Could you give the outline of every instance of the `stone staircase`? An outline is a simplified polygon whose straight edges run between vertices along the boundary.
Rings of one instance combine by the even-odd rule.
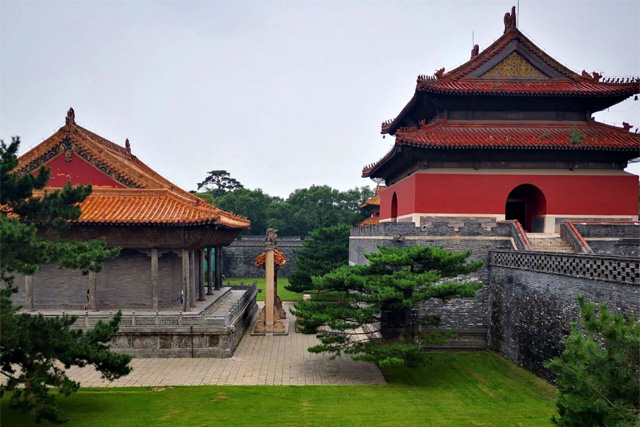
[[[527,237],[531,245],[533,251],[563,253],[572,253],[574,252],[571,246],[562,239],[559,234],[555,233],[550,234],[536,233],[527,233]]]

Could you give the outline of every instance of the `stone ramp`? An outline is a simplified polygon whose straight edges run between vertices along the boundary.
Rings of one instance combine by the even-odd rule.
[[[330,361],[330,356],[308,353],[307,348],[317,344],[318,340],[312,335],[306,335],[296,332],[292,327],[288,336],[251,336],[249,330],[245,333],[232,358],[137,358],[132,360],[133,372],[127,376],[112,382],[102,379],[93,367],[78,368],[74,367],[67,371],[72,379],[80,382],[82,387],[133,387],[207,385],[356,385],[387,384],[375,363],[355,361],[343,356]],[[291,304],[284,303],[287,313]]]

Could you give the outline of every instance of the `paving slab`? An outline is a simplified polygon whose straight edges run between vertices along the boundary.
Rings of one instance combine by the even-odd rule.
[[[100,374],[92,367],[73,367],[67,371],[70,378],[81,383],[81,387],[125,387],[158,386],[209,385],[354,385],[387,384],[380,371],[373,362],[352,361],[347,355],[331,360],[329,355],[321,355],[309,353],[306,348],[318,344],[316,336],[301,334],[291,327],[288,336],[251,336],[250,329],[245,333],[232,358],[223,359],[203,358],[135,358],[131,363],[133,371],[127,376],[112,382],[101,378]],[[285,302],[285,308],[288,312],[291,305]]]

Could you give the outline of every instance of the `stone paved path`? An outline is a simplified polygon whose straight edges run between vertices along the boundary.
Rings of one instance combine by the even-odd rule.
[[[195,358],[194,359],[144,358],[133,359],[131,363],[133,370],[128,376],[112,382],[101,379],[100,375],[91,367],[80,368],[74,367],[67,371],[72,379],[80,382],[82,387],[125,387],[148,386],[209,385],[347,385],[386,384],[385,380],[375,364],[368,362],[356,362],[347,357],[341,357],[331,361],[327,355],[310,354],[306,349],[318,342],[315,336],[297,333],[291,326],[289,336],[251,336],[247,330],[232,359]]]

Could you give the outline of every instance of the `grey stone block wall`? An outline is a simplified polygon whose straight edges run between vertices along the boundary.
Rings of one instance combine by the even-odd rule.
[[[98,309],[109,309],[128,308],[151,309],[153,305],[152,296],[150,251],[129,249],[122,249],[120,257],[105,261],[103,270],[96,274],[96,296]],[[78,270],[70,270],[51,265],[41,265],[33,278],[33,293],[34,309],[82,309],[87,301],[86,293],[89,286],[89,275],[84,275]],[[182,263],[180,250],[169,250],[159,249],[158,286],[159,308],[178,307],[182,283]],[[14,304],[25,306],[24,276],[15,274],[14,285],[19,291],[12,297]],[[197,299],[197,280],[191,282],[191,292]]]
[[[41,265],[38,271],[33,277],[33,301],[35,309],[61,308],[66,309],[82,309],[87,302],[86,292],[89,287],[89,275],[83,275],[79,270],[70,270],[58,267],[54,265]],[[19,280],[24,290],[24,279]],[[24,297],[18,302],[24,306]]]
[[[640,222],[601,223],[575,222],[571,222],[587,243],[596,254],[625,256],[640,257]]]
[[[151,263],[150,255],[131,249],[123,249],[119,257],[106,262],[103,270],[96,274],[96,293],[97,307],[101,309],[115,309],[120,307],[143,308],[152,308]]]
[[[158,300],[159,307],[166,307],[179,306],[180,295],[182,288],[182,264],[181,255],[178,251],[166,250],[158,250]],[[150,265],[149,272],[150,274]]]
[[[438,299],[429,300],[416,309],[420,318],[436,315],[440,317],[442,328],[453,329],[489,329],[490,312],[489,307],[488,271],[486,264],[491,250],[512,250],[515,243],[511,238],[514,232],[513,225],[507,222],[498,223],[488,218],[468,218],[422,218],[420,227],[416,227],[413,223],[384,223],[353,228],[350,237],[349,252],[351,264],[362,265],[368,262],[363,253],[378,252],[378,246],[403,247],[419,245],[424,246],[442,246],[447,250],[455,252],[471,251],[470,260],[483,260],[485,264],[479,271],[466,277],[470,280],[481,281],[484,285],[475,298],[457,298],[444,302]]]
[[[577,277],[573,274],[562,274],[496,265],[490,265],[491,281],[489,290],[490,322],[491,326],[489,336],[491,347],[519,365],[548,380],[552,379],[552,374],[542,365],[545,361],[560,355],[564,347],[563,342],[570,332],[570,323],[578,320],[579,314],[577,299],[578,294],[584,294],[586,301],[597,303],[606,303],[612,312],[625,316],[633,316],[637,318],[640,314],[640,285],[636,283],[624,283],[617,281],[595,280],[584,277]],[[573,255],[569,257],[584,259],[591,263],[595,271],[599,262],[607,262],[599,257]],[[630,262],[637,265],[637,259]]]
[[[264,270],[257,268],[254,264],[256,257],[264,252],[265,236],[246,236],[241,239],[235,241],[229,246],[224,248],[223,259],[223,274],[228,278],[243,278],[264,277]],[[302,239],[298,236],[278,236],[276,249],[282,252],[286,258],[286,264],[282,267],[278,269],[278,277],[285,277],[295,269],[296,250],[302,247]]]

